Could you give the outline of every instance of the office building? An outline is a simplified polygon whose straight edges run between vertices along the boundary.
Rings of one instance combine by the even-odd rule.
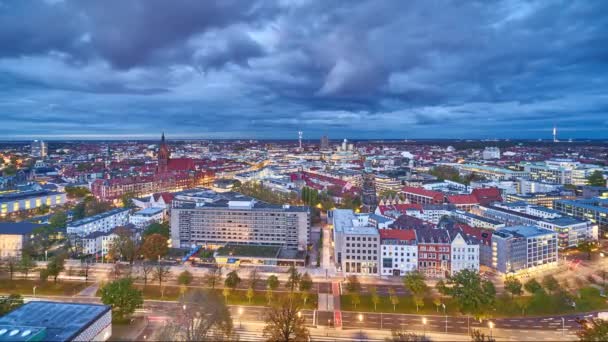
[[[112,334],[112,311],[110,306],[105,305],[64,302],[30,301],[0,318],[0,341],[107,341]]]
[[[240,244],[275,246],[301,251],[306,250],[309,241],[310,225],[310,208],[306,206],[277,205],[269,204],[235,192],[216,193],[205,189],[195,189],[175,196],[171,210],[171,240],[174,248],[189,248],[193,245],[203,245],[211,247],[219,247],[229,243]]]
[[[66,203],[66,195],[67,194],[53,191],[41,190],[31,190],[27,191],[10,192],[4,194],[0,194],[0,216],[5,216],[22,211],[27,211],[36,209],[42,207],[42,206],[53,207],[62,205]]]
[[[553,209],[554,201],[564,199],[570,199],[574,198],[574,194],[567,192],[549,192],[545,193],[539,193],[517,194],[510,194],[506,195],[506,201],[511,203],[516,202],[524,202],[528,204],[533,205],[543,206],[550,209]]]
[[[162,222],[165,218],[165,214],[166,210],[163,208],[154,207],[150,207],[131,214],[129,217],[129,223],[133,224],[137,229],[143,229],[153,223],[158,223]]]
[[[320,149],[322,150],[326,150],[330,149],[329,142],[329,140],[327,136],[322,136],[320,140]]]
[[[584,220],[588,220],[597,225],[602,230],[604,235],[608,233],[608,198],[590,198],[592,199],[569,200],[556,200],[554,203],[554,209],[560,212],[570,216]]]
[[[0,259],[12,257],[20,258],[23,247],[26,245],[35,229],[43,226],[41,225],[28,222],[0,222]]]
[[[31,144],[31,151],[30,153],[33,157],[38,158],[46,158],[47,154],[47,143],[41,140],[34,140]]]
[[[334,257],[336,264],[341,271],[348,275],[352,274],[359,275],[378,275],[380,271],[378,254],[380,242],[380,236],[378,230],[368,222],[368,215],[362,214],[355,214],[352,210],[346,209],[336,209],[331,212],[333,227]]]
[[[514,226],[502,228],[492,233],[492,267],[502,274],[516,274],[524,272],[530,272],[549,269],[556,267],[558,262],[558,245],[557,233],[550,230],[534,226]]]
[[[485,160],[500,159],[501,154],[500,153],[500,149],[497,147],[485,147],[484,151],[482,153],[482,158]]]
[[[75,221],[69,223],[67,227],[67,233],[70,235],[84,236],[96,232],[108,232],[116,227],[126,225],[129,221],[129,215],[130,209],[126,208],[118,208],[100,214]]]

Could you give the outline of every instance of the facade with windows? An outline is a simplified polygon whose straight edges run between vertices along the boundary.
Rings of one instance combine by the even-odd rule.
[[[416,241],[416,231],[412,229],[401,230],[397,229],[384,229],[379,231],[380,237],[380,274],[384,276],[392,275],[401,276],[412,271],[417,270],[418,264],[417,257],[418,249]]]
[[[0,195],[0,216],[5,216],[22,211],[27,211],[36,209],[44,206],[51,207],[62,205],[66,203],[66,194],[64,193],[42,190],[36,190],[30,191],[11,192]]]
[[[276,246],[305,251],[309,242],[310,226],[310,209],[306,206],[275,205],[266,203],[235,192],[227,192],[219,194],[206,190],[199,193],[190,193],[185,196],[177,195],[171,207],[171,242],[174,248],[189,248],[193,245],[203,245],[211,247],[220,247],[230,243],[234,244]]]
[[[120,209],[115,209],[93,216],[89,217],[69,223],[67,227],[67,233],[70,235],[84,236],[96,232],[107,232],[118,226],[125,226],[129,221],[129,215],[130,209],[126,208],[118,208]]]
[[[534,226],[514,226],[502,228],[494,232],[492,236],[492,267],[502,274],[514,274],[550,269],[556,267],[558,262],[558,242],[557,233],[550,230]]]
[[[378,231],[368,220],[368,215],[362,214],[355,214],[352,210],[346,209],[337,209],[332,211],[333,234],[334,244],[334,260],[338,268],[342,270],[345,274],[368,275],[378,275],[380,271],[378,253],[380,242],[380,236]]]
[[[452,236],[451,247],[451,260],[450,271],[452,275],[466,269],[473,270],[478,272],[480,264],[480,246],[477,240],[463,233],[453,230],[449,234]]]
[[[554,202],[555,210],[570,216],[581,219],[590,221],[595,224],[607,234],[608,234],[608,198],[590,198],[592,199],[569,200],[558,200]]]
[[[418,229],[416,232],[418,248],[418,270],[428,277],[435,278],[442,278],[449,274],[451,267],[450,262],[451,246],[451,242],[448,231],[443,229]]]

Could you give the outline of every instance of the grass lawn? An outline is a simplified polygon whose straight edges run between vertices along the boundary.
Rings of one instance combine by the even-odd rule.
[[[92,283],[77,282],[59,281],[55,284],[51,279],[45,282],[38,280],[15,279],[11,280],[7,279],[2,279],[0,282],[0,293],[5,294],[17,293],[23,295],[33,295],[33,287],[36,286],[36,295],[65,295],[70,296],[78,293]]]
[[[161,296],[161,291],[158,285],[147,285],[144,289],[144,286],[137,284],[136,287],[143,291],[144,299],[157,300],[164,300],[175,301],[179,300],[183,290],[180,286],[164,286],[163,294]],[[265,291],[255,291],[254,296],[250,302],[246,296],[247,290],[233,290],[228,299],[228,305],[242,305],[267,306],[268,302],[265,296]],[[311,309],[316,309],[318,298],[316,292],[315,294],[311,293],[304,308]],[[287,292],[275,292],[273,301],[276,301],[279,297],[286,296]],[[219,295],[223,297],[222,289],[216,289]]]
[[[585,287],[580,290],[578,298],[575,298],[576,309],[566,303],[563,298],[557,295],[542,293],[532,296],[525,296],[512,298],[508,296],[497,297],[495,306],[496,310],[492,316],[497,317],[508,317],[525,316],[535,316],[565,314],[579,312],[585,312],[606,309],[608,308],[608,304],[605,298],[599,296],[599,290],[592,287]],[[341,295],[341,310],[348,311],[376,312],[415,314],[443,314],[443,310],[440,306],[439,313],[431,298],[425,298],[424,304],[417,313],[412,297],[408,296],[399,297],[399,302],[394,310],[388,296],[380,296],[380,302],[377,306],[377,310],[374,310],[374,306],[369,295],[360,295],[361,303],[355,308],[349,295]],[[450,315],[454,315],[458,314],[457,306],[451,298],[445,298],[443,302],[446,306],[446,313]]]

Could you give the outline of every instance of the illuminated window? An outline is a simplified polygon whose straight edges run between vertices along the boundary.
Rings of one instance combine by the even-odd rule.
[[[28,209],[30,209],[30,204],[31,204],[30,200],[27,200],[23,203],[25,203],[25,207],[26,211]]]
[[[17,202],[16,201],[13,205],[13,211],[19,211],[19,203]]]
[[[61,201],[62,197],[59,195],[57,195],[56,198],[56,203],[61,203]]]
[[[51,206],[51,198],[49,197],[47,197],[46,201],[46,205],[49,206]]]
[[[37,198],[39,199],[36,199],[36,207],[40,207],[41,205],[41,201],[42,203],[41,199]]]

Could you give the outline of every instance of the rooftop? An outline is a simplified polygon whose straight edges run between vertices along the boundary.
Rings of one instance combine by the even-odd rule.
[[[44,328],[47,332],[42,340],[53,341],[67,341],[72,340],[92,323],[111,310],[110,306],[93,304],[69,303],[38,301],[32,301],[14,310],[0,318],[0,325],[18,327],[25,327],[37,329]],[[6,341],[16,341],[11,338]],[[24,337],[21,341],[28,340]]]
[[[548,229],[542,228],[535,226],[512,226],[501,228],[495,231],[493,235],[503,235],[501,233],[507,233],[514,236],[519,237],[529,238],[539,236],[550,234],[554,234],[556,233]]]
[[[64,195],[64,193],[57,192],[53,191],[41,190],[33,190],[31,191],[22,191],[6,193],[0,195],[0,203],[5,202],[10,202],[29,198],[45,196],[60,195]]]
[[[368,216],[363,214],[356,214],[350,209],[335,209],[332,213],[333,217],[334,229],[337,232],[347,234],[372,235],[378,235],[378,230],[367,223]]]
[[[129,208],[117,208],[106,212],[79,220],[71,222],[71,223],[67,225],[70,227],[75,227],[87,224],[98,220],[130,210]]]
[[[0,235],[24,235],[31,234],[33,230],[37,228],[42,226],[42,225],[29,222],[0,222]]]
[[[164,208],[150,207],[136,212],[132,215],[148,216],[152,216],[160,213],[163,212]]]

